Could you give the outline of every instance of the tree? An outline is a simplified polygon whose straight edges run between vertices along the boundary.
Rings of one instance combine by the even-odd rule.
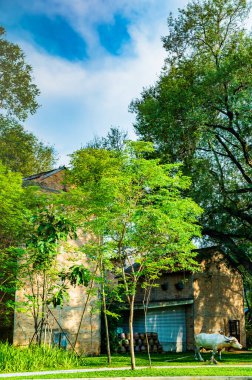
[[[35,135],[29,132],[25,131],[23,127],[13,119],[8,119],[5,117],[0,116],[0,159],[4,165],[5,165],[14,172],[20,172],[24,176],[45,171],[52,169],[55,162],[55,153],[53,147],[44,144],[37,139]]]
[[[164,270],[174,271],[183,269],[192,270],[197,267],[194,257],[192,238],[200,236],[200,229],[197,223],[197,218],[202,210],[190,199],[185,197],[183,193],[190,184],[189,178],[182,175],[177,165],[161,165],[158,160],[146,160],[143,154],[153,151],[152,144],[140,142],[129,142],[127,147],[120,155],[116,152],[89,148],[79,150],[72,155],[72,177],[77,188],[77,198],[85,211],[85,230],[102,239],[102,257],[109,261],[123,285],[125,298],[129,307],[129,325],[130,337],[131,367],[135,370],[135,361],[133,341],[133,326],[135,295],[142,278],[149,275],[158,277]],[[96,249],[98,244],[94,242]]]
[[[110,259],[106,253],[106,249],[104,245],[103,236],[100,235],[100,231],[95,224],[91,222],[94,209],[94,205],[85,201],[88,199],[87,190],[90,195],[96,195],[91,191],[95,191],[95,184],[99,183],[102,177],[111,170],[112,173],[116,174],[118,169],[118,159],[120,154],[117,149],[118,145],[114,146],[105,143],[103,139],[98,141],[96,139],[85,148],[72,155],[75,169],[71,171],[69,180],[74,184],[74,190],[65,194],[65,198],[66,204],[76,208],[76,222],[82,230],[84,235],[89,237],[83,246],[82,250],[89,262],[89,266],[94,268],[91,282],[83,311],[83,313],[79,327],[80,328],[83,317],[86,310],[86,306],[94,286],[96,283],[100,287],[101,299],[101,306],[105,324],[106,344],[108,363],[111,364],[110,334],[108,320],[108,316],[115,318],[117,315],[108,308],[107,303],[108,297],[111,299],[112,292],[114,294],[113,299],[117,298],[117,302],[120,297],[117,292],[113,282],[109,281],[107,277],[108,270],[111,270]],[[101,148],[99,144],[106,145],[106,149]],[[85,183],[85,190],[82,188]],[[75,342],[77,341],[77,334]],[[110,145],[111,149],[108,149]]]
[[[252,175],[252,135],[250,103],[252,84],[252,39],[243,27],[243,22],[250,8],[245,0],[206,0],[190,2],[185,9],[179,10],[178,18],[168,17],[169,34],[162,39],[167,53],[166,65],[157,83],[152,87],[143,91],[140,99],[133,101],[130,109],[136,113],[135,128],[141,139],[153,141],[157,150],[156,154],[165,162],[180,162],[184,164],[184,172],[192,177],[191,197],[203,207],[204,211],[201,221],[206,244],[218,243],[237,265],[251,273],[252,269],[251,227],[252,223],[251,209]]]
[[[0,109],[2,114],[13,116],[20,120],[25,120],[29,113],[34,114],[38,106],[36,99],[39,93],[37,86],[32,82],[32,67],[25,62],[25,56],[19,46],[10,42],[5,39],[5,31],[3,27],[0,27]]]
[[[24,303],[26,311],[31,313],[34,323],[34,334],[30,345],[34,340],[37,344],[41,344],[45,335],[48,313],[49,312],[48,305],[51,303],[54,307],[63,305],[64,298],[68,296],[66,283],[61,281],[61,275],[62,269],[58,268],[57,257],[59,250],[59,246],[62,241],[66,240],[68,236],[75,237],[75,227],[71,220],[67,218],[61,210],[52,203],[54,197],[50,196],[46,206],[40,205],[36,213],[31,214],[30,227],[25,243],[24,249],[18,249],[22,252],[19,263],[18,279],[21,285],[25,283],[29,285],[28,287],[29,291],[25,294],[26,300]]]
[[[0,220],[0,247],[5,248],[18,242],[22,234],[23,229],[25,222],[27,208],[26,210],[24,199],[24,191],[22,188],[22,178],[20,174],[12,172],[0,162],[0,212],[1,217]]]
[[[18,272],[17,260],[19,252],[11,249],[21,243],[27,224],[26,219],[28,215],[28,211],[25,200],[25,192],[22,186],[22,179],[20,174],[12,172],[0,162],[0,231],[0,263],[1,267],[0,278],[0,308],[1,332],[1,337],[8,336],[6,332],[10,326],[10,320],[12,315],[11,308],[6,306],[11,306],[17,285],[17,270]]]
[[[109,150],[122,151],[124,147],[127,137],[127,132],[123,131],[116,127],[111,127],[110,130],[106,136],[107,137],[96,137],[92,140],[85,146],[88,148],[95,148],[100,149],[98,148]]]

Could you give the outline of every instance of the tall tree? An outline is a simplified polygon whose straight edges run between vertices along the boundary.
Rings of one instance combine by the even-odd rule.
[[[48,306],[51,302],[55,306],[63,304],[63,298],[68,296],[67,287],[61,279],[61,271],[58,264],[57,259],[60,243],[70,237],[75,237],[75,227],[71,220],[66,217],[65,212],[51,202],[55,201],[52,193],[47,201],[47,205],[38,207],[35,213],[31,213],[30,226],[25,243],[25,247],[21,249],[22,253],[19,263],[18,279],[21,285],[26,291],[24,295],[26,299],[24,303],[26,307],[26,311],[31,314],[34,324],[34,334],[32,339],[40,345],[45,337],[45,333],[48,315]],[[57,204],[57,199],[54,203]]]
[[[31,66],[25,62],[25,55],[19,46],[10,42],[5,39],[5,31],[3,27],[0,27],[0,110],[1,114],[13,116],[20,120],[25,120],[29,113],[34,113],[38,106],[36,99],[39,93],[37,86],[33,83]]]
[[[27,176],[36,173],[52,169],[55,162],[55,154],[53,146],[46,145],[39,141],[33,133],[25,131],[23,127],[13,119],[8,119],[0,116],[0,159],[4,165],[5,165],[14,172],[20,172],[23,176]]]
[[[122,151],[123,147],[124,148],[127,137],[127,132],[119,129],[120,128],[115,127],[111,127],[109,132],[107,133],[106,137],[96,137],[92,140],[85,146],[88,148],[95,148],[100,149],[98,148],[109,150]]]
[[[17,259],[19,252],[10,249],[11,246],[16,246],[22,242],[22,238],[26,228],[26,219],[28,212],[27,208],[25,204],[25,199],[24,195],[25,191],[22,187],[22,178],[20,173],[13,173],[0,162],[0,244],[0,263],[1,267],[0,278],[0,326],[1,338],[7,338],[10,327],[10,320],[12,316],[12,309],[5,306],[12,301],[14,296],[17,283],[17,272],[18,270]]]
[[[185,9],[179,10],[178,18],[168,17],[169,34],[162,39],[167,53],[166,65],[157,83],[151,88],[143,91],[141,98],[132,102],[131,110],[136,113],[136,130],[141,138],[155,143],[157,153],[165,161],[184,163],[184,170],[192,176],[193,183],[191,194],[196,201],[204,208],[205,212],[202,217],[203,233],[207,244],[218,243],[230,256],[236,264],[252,272],[252,217],[251,213],[252,207],[251,199],[252,187],[252,124],[251,107],[252,75],[252,38],[242,26],[250,8],[246,0],[196,0],[189,3]]]
[[[0,247],[6,247],[10,245],[15,244],[20,239],[22,228],[24,224],[27,210],[25,206],[24,199],[24,191],[22,188],[22,179],[20,174],[12,172],[0,162],[0,216]]]
[[[23,127],[13,119],[8,119],[5,117],[0,116],[0,161],[14,172],[20,172],[23,176],[27,176],[36,173],[52,169],[55,162],[55,152],[53,146],[46,145],[39,141],[33,133],[25,131]]]
[[[188,177],[182,176],[178,166],[170,164],[163,165],[157,160],[146,160],[144,155],[153,151],[152,144],[140,142],[129,142],[127,147],[119,156],[117,152],[89,148],[75,152],[72,156],[72,172],[74,183],[78,186],[78,190],[73,190],[86,213],[85,231],[89,231],[94,236],[100,236],[103,242],[102,247],[102,257],[114,264],[114,270],[121,278],[124,289],[124,293],[130,309],[129,318],[131,365],[135,370],[135,361],[133,341],[133,329],[134,307],[137,286],[141,283],[141,279],[149,274],[158,277],[162,271],[190,270],[195,269],[196,265],[194,258],[192,239],[200,236],[200,230],[196,220],[201,210],[191,199],[184,197],[183,192],[191,185]],[[100,250],[98,259],[102,260]],[[97,241],[93,244],[97,249]]]
[[[55,156],[53,148],[42,143],[31,133],[26,132],[22,126],[18,124],[18,120],[23,121],[31,114],[35,113],[38,107],[37,98],[39,91],[33,80],[31,66],[25,62],[25,55],[19,46],[8,41],[5,37],[5,31],[3,27],[0,27],[0,160],[12,170],[21,172],[25,176],[36,172],[45,171],[51,169],[55,161]]]

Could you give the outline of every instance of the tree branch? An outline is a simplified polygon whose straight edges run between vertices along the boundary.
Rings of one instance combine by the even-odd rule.
[[[218,134],[215,134],[215,135],[217,139],[229,156],[231,160],[239,170],[245,180],[250,184],[252,184],[252,180],[251,179],[245,172],[245,171],[238,160],[235,157],[229,149],[228,147],[220,137]]]
[[[232,237],[236,237],[230,234],[226,234],[222,232],[209,228],[203,228],[202,233],[203,235],[207,235],[212,238],[222,242],[229,248],[232,253],[232,257],[233,255],[238,266],[240,263],[248,272],[252,273],[252,265],[251,258],[249,258],[244,250],[237,246]]]

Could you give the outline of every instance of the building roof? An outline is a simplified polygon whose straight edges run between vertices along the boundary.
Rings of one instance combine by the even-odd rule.
[[[60,166],[60,167],[49,171],[37,173],[27,177],[23,178],[23,185],[25,186],[34,185],[38,186],[45,191],[58,193],[62,191],[66,191],[66,188],[64,172],[68,169],[64,166]]]
[[[55,174],[63,170],[64,170],[68,169],[64,166],[60,166],[59,168],[44,172],[43,172],[36,174],[32,175],[28,177],[23,178],[23,181],[31,181],[37,179],[38,179],[42,180]]]

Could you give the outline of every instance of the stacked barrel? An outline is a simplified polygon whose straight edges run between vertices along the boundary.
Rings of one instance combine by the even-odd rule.
[[[162,345],[160,343],[158,338],[158,334],[155,332],[149,332],[145,333],[134,333],[133,339],[134,349],[135,352],[143,352],[143,353],[147,352],[148,348],[147,349],[149,343],[149,349],[151,353],[162,353],[163,351]],[[125,353],[129,352],[130,342],[130,334],[128,333],[121,333],[119,334],[118,335],[118,352],[121,353]]]

